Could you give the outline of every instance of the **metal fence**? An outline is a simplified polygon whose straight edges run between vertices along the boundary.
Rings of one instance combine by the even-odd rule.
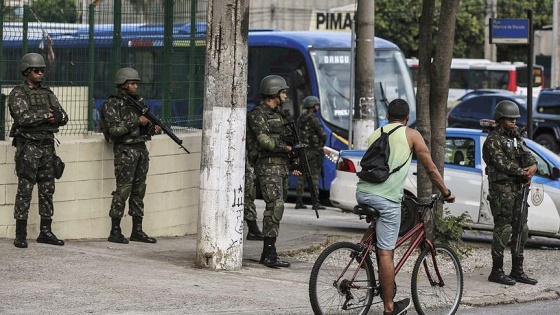
[[[61,129],[61,134],[72,135],[100,132],[99,109],[108,96],[115,93],[114,74],[120,67],[132,67],[139,71],[141,81],[139,91],[152,111],[175,130],[180,129],[201,128],[204,90],[205,44],[207,0],[174,0],[138,1],[116,0],[92,3],[76,10],[76,23],[49,22],[32,6],[24,6],[20,20],[6,14],[11,9],[0,4],[0,31],[4,39],[0,44],[0,87],[2,95],[0,121],[3,125],[0,131],[0,139],[7,134],[11,124],[11,118],[7,110],[6,99],[12,88],[24,81],[19,68],[21,58],[25,53],[34,52],[44,55],[47,65],[44,84],[52,88],[70,118],[68,125]]]

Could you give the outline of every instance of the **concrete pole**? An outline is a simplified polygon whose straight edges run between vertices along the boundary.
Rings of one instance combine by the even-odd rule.
[[[560,0],[554,0],[553,5],[553,16],[552,47],[551,66],[550,87],[553,88],[560,86],[560,50],[558,46],[560,43],[560,6],[559,4]]]
[[[497,46],[494,44],[490,44],[489,39],[490,35],[490,31],[489,18],[497,18],[497,0],[486,0],[486,7],[485,26],[484,33],[485,31],[484,40],[485,41],[484,48],[484,58],[493,61],[497,61]]]
[[[207,18],[208,25],[207,34],[206,75],[203,120],[203,129],[200,176],[200,197],[196,262],[198,266],[215,270],[239,270],[242,266],[243,244],[243,218],[244,174],[247,77],[248,56],[247,39],[248,34],[249,0],[209,0]]]
[[[355,72],[355,95],[353,121],[352,123],[353,149],[367,149],[367,139],[373,130],[378,126],[377,117],[377,112],[374,100],[374,4],[374,0],[358,0],[356,16],[356,43]]]

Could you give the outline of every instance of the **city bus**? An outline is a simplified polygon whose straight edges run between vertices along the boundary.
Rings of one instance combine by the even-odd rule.
[[[283,106],[297,118],[303,111],[302,99],[310,95],[318,96],[321,100],[320,121],[327,135],[327,140],[324,149],[325,157],[319,185],[322,199],[326,199],[334,176],[339,150],[348,149],[349,124],[352,115],[351,100],[351,68],[352,62],[351,33],[315,31],[291,32],[276,30],[250,30],[248,38],[248,109],[261,102],[259,83],[265,76],[273,74],[282,76],[288,84],[289,101]],[[89,26],[79,26],[74,33],[52,34],[56,59],[53,72],[47,80],[49,85],[93,88],[93,106],[97,109],[114,89],[113,74],[111,69],[113,52],[112,25],[102,25],[94,27],[94,42],[95,64],[93,68],[89,62]],[[170,74],[173,90],[171,104],[173,125],[181,125],[181,121],[188,121],[188,127],[201,128],[204,91],[205,24],[198,23],[192,28],[190,24],[173,26],[173,69]],[[165,74],[162,72],[163,36],[161,28],[137,25],[133,27],[123,24],[121,28],[121,64],[135,67],[142,77],[142,94],[156,115],[161,114],[162,100],[161,83]],[[416,119],[415,93],[404,55],[394,43],[375,37],[374,82],[374,93],[380,126],[387,122],[383,120],[388,103],[395,98],[402,98],[409,103],[411,111],[410,124],[414,124]],[[18,69],[22,53],[21,37],[12,41],[4,34],[3,53],[1,71],[4,86],[19,84],[22,79]],[[33,38],[28,44],[30,51],[44,53],[36,49],[41,38]],[[78,98],[56,93],[66,104]],[[87,105],[88,98],[80,97],[79,102]],[[295,181],[292,177],[290,185],[295,186]],[[190,34],[194,28],[197,34]],[[94,73],[88,74],[90,68]]]
[[[460,99],[464,94],[477,89],[502,89],[510,91],[516,94],[527,95],[527,65],[522,63],[514,62],[494,62],[484,59],[453,58],[450,71],[448,102],[453,103]],[[534,76],[532,93],[533,97],[538,97],[539,93],[544,87],[544,67],[539,65],[534,65]],[[418,68],[418,59],[406,59],[411,72],[415,87]]]

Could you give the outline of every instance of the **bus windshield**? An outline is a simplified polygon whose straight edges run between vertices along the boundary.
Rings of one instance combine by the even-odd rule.
[[[321,116],[326,122],[347,131],[349,126],[350,108],[350,98],[351,54],[350,50],[312,50],[311,54],[317,74],[321,104]],[[411,110],[410,124],[415,121],[416,111],[414,90],[405,59],[402,53],[397,50],[376,50],[374,70],[375,78],[375,88],[374,95],[376,103],[379,126],[387,123],[386,116],[386,107],[390,101],[396,98],[404,99],[409,103]]]

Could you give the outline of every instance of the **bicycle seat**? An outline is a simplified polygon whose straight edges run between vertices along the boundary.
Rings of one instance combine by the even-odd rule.
[[[353,209],[353,213],[360,215],[369,216],[374,217],[372,218],[377,218],[379,217],[379,213],[378,210],[368,205],[362,204],[357,204]]]

